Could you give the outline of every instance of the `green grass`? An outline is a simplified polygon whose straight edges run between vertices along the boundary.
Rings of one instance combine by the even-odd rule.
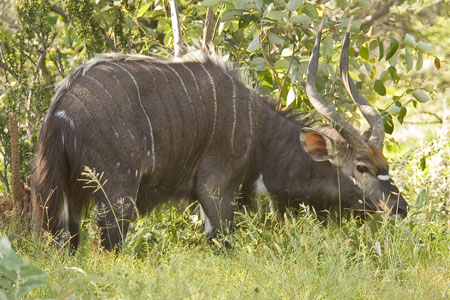
[[[342,227],[331,221],[325,227],[311,214],[304,212],[297,216],[288,216],[284,222],[275,222],[267,215],[261,218],[247,214],[239,215],[235,231],[227,237],[233,245],[232,250],[207,243],[201,231],[201,225],[188,215],[188,210],[183,213],[171,209],[157,212],[137,223],[130,234],[125,249],[119,254],[105,252],[93,245],[94,233],[87,224],[81,249],[73,256],[54,247],[45,246],[38,249],[34,240],[27,237],[10,236],[20,257],[27,258],[32,265],[41,269],[48,274],[47,285],[33,290],[29,295],[32,299],[56,298],[64,299],[118,299],[438,299],[450,297],[450,239],[448,222],[440,221],[431,221],[419,228],[410,218],[394,225],[379,218],[361,224],[353,220],[345,222]]]
[[[23,234],[13,225],[5,226],[0,232],[11,240],[13,247],[21,259],[46,273],[45,285],[34,288],[26,296],[31,299],[285,299],[450,299],[450,245],[449,136],[444,134],[412,151],[396,151],[404,154],[392,159],[392,173],[410,203],[409,217],[395,223],[378,216],[363,223],[348,219],[340,226],[337,221],[327,220],[326,224],[317,219],[307,208],[287,214],[283,221],[275,221],[265,207],[262,215],[241,211],[236,216],[234,232],[213,243],[208,243],[203,235],[201,222],[197,218],[198,209],[195,205],[181,211],[174,208],[162,208],[133,224],[123,250],[119,253],[104,252],[97,245],[95,228],[88,219],[83,224],[83,237],[80,249],[75,255],[69,255],[66,250],[47,245],[38,246],[36,239],[28,234]],[[221,247],[224,238],[232,244],[231,250]]]

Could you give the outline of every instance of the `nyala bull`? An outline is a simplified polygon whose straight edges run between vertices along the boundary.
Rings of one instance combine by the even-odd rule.
[[[89,197],[94,197],[99,208],[98,219],[103,247],[111,250],[125,237],[129,223],[137,212],[148,212],[159,203],[172,199],[185,199],[198,200],[204,212],[205,235],[209,238],[232,223],[237,193],[243,204],[248,202],[257,181],[262,181],[281,213],[288,207],[304,203],[312,206],[318,211],[339,208],[360,211],[381,211],[397,216],[406,216],[407,204],[389,176],[387,163],[382,153],[384,131],[380,116],[358,92],[348,74],[348,61],[349,35],[348,30],[342,52],[341,69],[344,84],[371,126],[363,137],[322,100],[315,87],[321,33],[319,32],[309,65],[307,80],[307,94],[314,107],[333,126],[306,127],[304,122],[275,109],[275,105],[244,86],[230,69],[207,55],[200,58],[169,61],[142,56],[115,54],[101,55],[78,68],[61,83],[55,99],[43,122],[34,164],[33,199],[36,228],[38,232],[45,230],[76,247],[79,243],[80,221]],[[106,181],[102,190],[85,189],[81,174],[85,165],[103,173]]]

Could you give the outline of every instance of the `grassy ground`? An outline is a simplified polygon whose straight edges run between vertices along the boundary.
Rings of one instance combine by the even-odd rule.
[[[413,151],[395,150],[402,155],[394,158],[391,164],[393,175],[409,200],[410,212],[407,218],[396,222],[383,220],[380,216],[363,223],[348,219],[341,224],[329,219],[325,225],[306,209],[286,215],[283,222],[274,221],[269,213],[240,212],[236,217],[235,231],[226,237],[233,246],[230,250],[223,247],[220,239],[215,243],[209,243],[205,240],[195,206],[181,212],[173,208],[161,209],[134,224],[128,237],[124,250],[117,254],[102,251],[96,244],[95,231],[90,221],[83,224],[83,239],[80,250],[74,255],[69,255],[66,251],[45,245],[38,247],[35,239],[10,225],[0,230],[0,235],[7,235],[20,258],[47,274],[42,285],[31,290],[25,295],[31,299],[284,299],[450,299],[450,191],[448,185],[450,169],[448,131]]]

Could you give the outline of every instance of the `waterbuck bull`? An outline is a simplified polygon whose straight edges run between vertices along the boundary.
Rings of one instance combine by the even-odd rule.
[[[305,121],[298,121],[287,113],[276,110],[274,105],[243,85],[229,68],[209,57],[168,61],[142,56],[113,54],[101,55],[82,66],[62,81],[56,97],[43,122],[34,164],[33,199],[36,227],[39,232],[44,229],[77,247],[79,241],[80,221],[89,197],[94,197],[99,208],[98,219],[103,247],[111,250],[125,237],[129,224],[136,212],[148,212],[157,204],[167,200],[185,198],[199,201],[204,212],[205,235],[209,238],[224,226],[231,226],[235,207],[235,198],[240,192],[240,201],[246,204],[258,180],[262,181],[282,213],[287,207],[305,203],[320,211],[332,208],[385,212],[404,217],[407,212],[407,204],[388,174],[388,165],[382,153],[384,131],[380,116],[356,89],[348,73],[349,29],[347,31],[341,56],[341,74],[347,90],[371,126],[366,135],[362,136],[322,100],[315,87],[321,35],[319,31],[309,65],[306,84],[308,97],[315,108],[332,126],[305,127]],[[81,173],[85,165],[104,173],[105,183],[101,192],[84,189]]]

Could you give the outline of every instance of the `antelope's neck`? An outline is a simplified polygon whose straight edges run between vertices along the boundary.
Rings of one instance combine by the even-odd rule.
[[[277,193],[298,180],[298,169],[304,169],[300,166],[307,160],[310,160],[302,148],[300,143],[299,136],[300,130],[303,126],[297,122],[286,117],[270,108],[263,109],[263,114],[261,140],[261,158],[262,156],[261,171],[266,187],[272,193]]]

